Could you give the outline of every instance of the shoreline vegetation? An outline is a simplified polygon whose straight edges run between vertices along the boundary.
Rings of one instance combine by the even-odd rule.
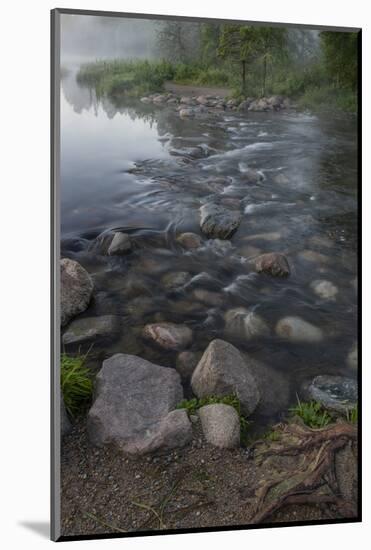
[[[166,83],[186,85],[222,87],[231,89],[230,99],[242,101],[248,97],[258,98],[277,95],[289,97],[300,108],[309,108],[315,110],[337,110],[355,113],[357,108],[357,35],[353,33],[321,32],[316,39],[304,31],[296,31],[301,41],[293,41],[292,33],[285,30],[266,27],[259,28],[244,26],[203,25],[198,46],[191,56],[178,51],[176,32],[167,38],[174,41],[171,56],[164,54],[172,46],[168,42],[160,48],[167,29],[159,34],[159,59],[131,60],[118,59],[102,60],[83,64],[77,74],[77,80],[80,84],[94,88],[98,97],[107,96],[116,99],[122,97],[136,98],[148,94],[163,92]],[[182,28],[178,27],[179,40]]]

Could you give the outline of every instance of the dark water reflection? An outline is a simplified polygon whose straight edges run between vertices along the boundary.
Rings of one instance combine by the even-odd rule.
[[[116,105],[106,99],[98,101],[93,91],[76,85],[75,72],[71,71],[62,81],[62,161],[61,180],[62,254],[79,260],[93,276],[96,289],[95,301],[84,316],[114,313],[122,317],[125,329],[121,340],[101,350],[101,357],[118,350],[139,354],[169,366],[174,365],[175,356],[154,350],[144,344],[139,335],[143,324],[157,320],[185,322],[195,330],[194,350],[203,350],[211,339],[223,336],[225,311],[237,307],[254,308],[272,327],[285,315],[297,315],[321,328],[327,334],[322,344],[285,344],[273,336],[252,342],[232,340],[238,347],[265,361],[289,387],[289,402],[305,380],[317,374],[356,374],[346,366],[346,357],[356,338],[356,295],[354,286],[357,252],[357,164],[356,123],[354,117],[290,112],[244,114],[224,112],[192,120],[183,120],[170,108],[155,108],[138,103]],[[233,206],[239,205],[244,214],[242,223],[227,248],[222,249],[211,241],[194,253],[185,253],[176,243],[175,236],[184,231],[199,232],[199,207],[210,200]],[[192,276],[205,272],[212,276],[206,288],[220,293],[220,302],[216,307],[192,299],[192,286],[174,293],[165,288],[161,278],[168,271],[186,271]],[[89,252],[92,240],[105,229],[123,227],[132,235],[135,251],[125,258],[106,258]],[[240,258],[275,250],[286,253],[292,267],[292,276],[284,281],[253,274]],[[335,301],[324,301],[314,294],[310,285],[316,279],[330,280],[340,289]],[[247,168],[258,169],[265,179],[257,185],[245,183]],[[186,156],[187,147],[201,146],[201,158],[193,159]],[[308,261],[308,251],[322,254],[314,261]]]

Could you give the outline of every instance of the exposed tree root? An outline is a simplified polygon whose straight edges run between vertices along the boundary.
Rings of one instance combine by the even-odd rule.
[[[280,439],[273,444],[262,440],[254,444],[255,458],[262,466],[273,457],[294,457],[285,468],[279,470],[275,467],[271,470],[267,480],[257,489],[254,514],[250,521],[254,523],[263,522],[284,505],[295,504],[335,505],[342,517],[354,517],[356,513],[356,502],[350,502],[345,496],[340,493],[336,476],[335,457],[336,453],[350,442],[354,445],[357,435],[356,427],[352,424],[340,422],[320,430],[313,430],[299,424],[277,425],[276,430]]]

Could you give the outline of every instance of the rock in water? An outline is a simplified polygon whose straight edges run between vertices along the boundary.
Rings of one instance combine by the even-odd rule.
[[[263,254],[255,258],[255,268],[258,273],[265,273],[277,277],[285,277],[290,275],[290,269],[289,264],[286,257],[282,254],[278,253],[266,253],[268,254]]]
[[[182,246],[187,249],[195,249],[200,247],[202,243],[202,240],[200,236],[194,233],[190,232],[185,232],[187,233],[183,233],[176,238],[177,242]]]
[[[63,396],[61,394],[60,405],[60,429],[61,437],[63,437],[71,432],[72,428],[72,426],[68,416],[64,402]]]
[[[143,328],[142,334],[144,338],[153,342],[164,349],[178,351],[186,348],[191,344],[193,336],[192,330],[188,326],[167,322],[148,324]]]
[[[183,351],[178,354],[176,361],[176,371],[180,374],[182,381],[189,381],[201,357],[201,353],[189,351]]]
[[[136,356],[121,354],[116,354],[105,361],[97,377],[95,399],[88,415],[88,433],[91,440],[96,446],[112,445],[131,455],[138,455],[155,452],[165,452],[185,445],[192,439],[192,427],[185,410],[173,410],[184,397],[179,374],[173,369],[162,367]]]
[[[200,221],[200,228],[205,235],[212,238],[226,239],[231,238],[238,228],[241,221],[241,216],[240,212],[227,209],[215,204],[210,203],[203,205],[200,209],[201,216]]]
[[[240,401],[243,414],[249,415],[254,411],[260,400],[260,393],[255,379],[249,367],[238,350],[232,345],[220,339],[216,339],[211,342],[205,351],[192,376],[191,383],[192,389],[196,396],[200,398],[212,395],[221,396],[235,394]]]
[[[276,326],[276,334],[280,337],[295,342],[320,342],[323,338],[323,333],[321,329],[298,317],[286,317],[279,320]]]
[[[121,327],[119,317],[112,315],[105,315],[103,316],[78,319],[72,322],[64,333],[63,336],[63,343],[66,345],[73,345],[93,342],[97,340],[112,340],[119,335]]]
[[[201,422],[204,435],[207,441],[214,446],[222,448],[235,448],[240,446],[240,422],[238,414],[233,406],[222,404],[211,404],[201,407],[199,410],[199,415]]]
[[[182,271],[172,272],[168,273],[162,277],[161,281],[164,286],[168,290],[173,290],[178,289],[185,285],[191,279],[191,275],[187,272]]]
[[[308,390],[311,398],[321,403],[325,408],[334,410],[341,413],[345,413],[349,410],[353,409],[357,404],[358,392],[357,382],[352,379],[339,376],[321,375],[314,378]]]
[[[111,243],[108,248],[108,255],[121,255],[126,254],[131,251],[131,244],[130,239],[128,234],[119,232],[116,232],[113,237]]]
[[[353,347],[350,351],[347,357],[347,363],[349,367],[355,370],[357,370],[358,366],[358,347],[356,343],[355,343]]]
[[[228,311],[225,316],[226,325],[225,326],[225,331],[228,336],[236,338],[251,340],[258,337],[268,337],[270,334],[270,329],[262,317],[256,313],[245,308],[236,308]]]
[[[310,285],[313,291],[321,298],[325,300],[335,300],[338,293],[338,288],[334,284],[329,281],[325,280],[315,280]]]
[[[62,259],[60,263],[61,269],[61,294],[60,298],[61,314],[61,326],[66,325],[72,318],[86,310],[89,304],[93,290],[93,282],[90,276],[84,268],[76,261],[69,259]]]

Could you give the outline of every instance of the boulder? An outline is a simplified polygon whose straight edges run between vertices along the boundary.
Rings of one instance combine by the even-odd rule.
[[[60,263],[61,271],[61,290],[60,294],[61,322],[62,326],[66,325],[72,318],[86,310],[90,302],[93,290],[93,282],[90,276],[84,268],[76,261],[69,259],[62,259]]]
[[[310,286],[314,293],[324,300],[328,300],[332,301],[336,299],[336,295],[338,294],[338,288],[331,282],[327,280],[314,280]]]
[[[139,357],[125,354],[116,354],[105,361],[97,376],[95,398],[88,415],[88,433],[91,440],[96,446],[111,445],[130,455],[139,455],[157,452],[166,452],[172,449],[186,445],[192,439],[192,427],[185,410],[173,410],[184,397],[179,375],[175,370],[154,364]]]
[[[358,389],[357,382],[353,379],[340,376],[325,375],[321,375],[314,378],[309,387],[308,391],[310,398],[321,403],[325,408],[334,410],[340,413],[345,413],[349,410],[353,409],[357,404],[358,394]]]
[[[290,275],[290,269],[289,264],[287,258],[282,254],[273,252],[260,255],[254,260],[255,268],[258,273],[265,273],[277,277],[285,277]]]
[[[200,209],[200,227],[203,233],[207,236],[213,238],[226,239],[231,238],[238,228],[241,221],[241,215],[239,211],[229,210],[213,203],[204,204]]]
[[[238,110],[241,111],[247,111],[251,103],[254,101],[253,98],[247,98],[241,102],[238,107]]]
[[[269,418],[269,421],[274,416],[287,410],[290,404],[291,392],[290,384],[287,375],[279,370],[277,370],[260,361],[252,360],[248,358],[251,371],[255,377],[261,397],[257,410],[257,414]]]
[[[179,114],[180,118],[191,118],[195,116],[195,110],[192,108],[183,108],[179,110]]]
[[[240,423],[239,416],[234,407],[224,404],[210,404],[200,408],[198,412],[201,422],[203,432],[206,440],[211,444],[220,448],[235,448],[240,446]]]
[[[227,311],[225,315],[225,334],[233,338],[236,338],[250,340],[261,337],[268,337],[270,334],[270,328],[262,317],[258,314],[245,308],[241,307],[242,308],[235,308]]]
[[[178,354],[176,361],[176,371],[180,374],[182,381],[187,382],[190,380],[193,373],[200,359],[202,354],[198,352],[187,351],[183,351]]]
[[[235,394],[240,401],[243,414],[247,416],[253,412],[258,404],[260,399],[260,393],[255,379],[249,367],[238,350],[232,345],[220,339],[215,339],[209,345],[205,351],[192,376],[191,383],[192,389],[196,396],[200,398],[212,395],[221,396]]]
[[[148,97],[143,97],[139,99],[141,100],[140,101],[145,104],[149,104],[153,101]]]
[[[121,255],[126,254],[131,251],[131,244],[130,239],[128,234],[120,232],[116,232],[113,237],[107,251],[108,255]]]
[[[78,319],[74,320],[63,334],[63,344],[68,345],[74,345],[93,342],[99,340],[111,340],[118,336],[121,330],[120,318],[118,316],[110,315],[103,315],[103,316]]]
[[[191,344],[193,336],[192,330],[185,325],[166,322],[147,324],[143,329],[142,334],[145,339],[149,340],[164,349],[168,350],[179,351],[186,348]]]
[[[279,320],[276,326],[276,334],[281,338],[294,342],[319,342],[323,340],[324,335],[321,329],[298,317],[293,316],[289,316]]]
[[[61,394],[60,405],[60,434],[62,438],[70,433],[72,429],[72,425],[68,416],[66,408],[64,402],[63,396]]]
[[[194,233],[190,232],[186,232],[179,235],[176,240],[183,248],[188,249],[195,249],[200,247],[202,243],[202,240],[200,236]]]

